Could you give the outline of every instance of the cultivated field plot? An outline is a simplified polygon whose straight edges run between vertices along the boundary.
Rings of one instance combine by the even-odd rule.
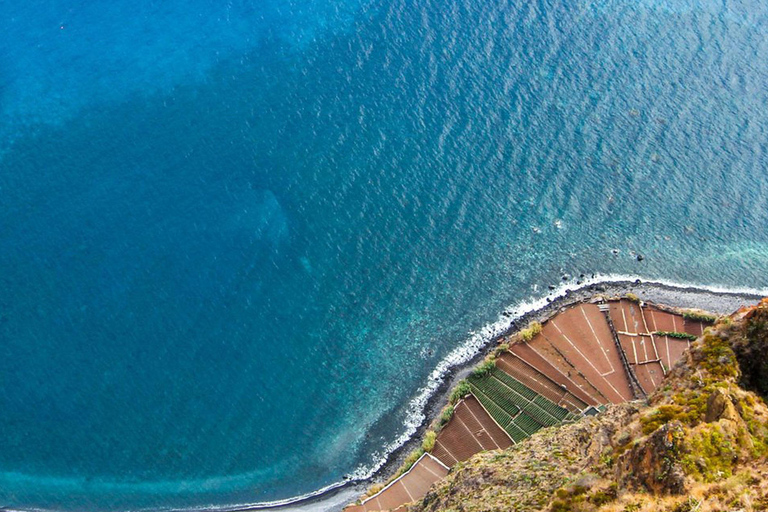
[[[631,301],[624,299],[610,303],[610,314],[628,360],[644,391],[649,394],[657,388],[667,371],[681,358],[684,351],[690,347],[690,341],[666,336],[657,336],[656,332],[674,332],[701,335],[706,326],[703,322],[686,320],[680,315],[667,312],[653,306],[643,306]]]
[[[403,505],[422,498],[427,492],[433,483],[445,477],[449,470],[438,461],[428,454],[424,454],[414,466],[405,474],[391,483],[381,491],[372,497],[366,500],[359,506],[347,507],[346,512],[365,512],[394,510]]]
[[[472,392],[491,417],[504,429],[515,442],[521,441],[544,427],[557,425],[570,416],[568,410],[555,404],[526,386],[508,374],[498,368],[494,368],[489,374],[482,376],[472,376],[468,379],[472,388]]]
[[[580,371],[610,402],[620,403],[634,398],[630,385],[611,331],[602,312],[593,304],[579,304],[565,310],[544,325],[542,332],[544,339],[572,365]]]
[[[694,321],[686,319],[684,319],[684,332],[697,336],[703,335],[704,329],[711,324],[698,321]]]
[[[623,300],[610,302],[610,316],[618,335],[627,360],[636,376],[643,391],[647,394],[652,393],[658,386],[663,378],[665,373],[659,354],[657,344],[651,329],[649,330],[643,309],[640,305],[632,301]]]
[[[665,371],[660,362],[658,361],[648,363],[634,366],[631,366],[644,392],[648,395],[652,393],[661,383],[665,375]]]
[[[659,357],[645,320],[643,312],[639,305],[631,301],[622,300],[609,303],[610,316],[619,338],[629,364],[641,364],[653,361],[658,361]]]
[[[685,319],[683,316],[663,311],[654,306],[645,306],[643,310],[648,328],[654,331],[665,331],[686,333],[698,336],[702,335],[705,329],[709,324],[704,322]]]
[[[644,308],[643,312],[645,316],[648,328],[654,332],[662,331],[671,332],[682,332],[698,336],[702,334],[706,325],[700,322],[690,322],[677,315],[662,311],[652,306]],[[659,337],[655,336],[656,345],[663,363],[667,369],[671,368],[682,356],[683,352],[690,347],[690,341],[682,339],[671,338],[667,336]]]
[[[497,368],[512,376],[529,388],[556,404],[574,413],[578,413],[587,408],[588,404],[583,400],[570,392],[568,384],[572,384],[561,377],[559,383],[550,378],[511,352],[507,352],[500,355],[496,361]]]
[[[473,455],[481,451],[507,448],[513,444],[509,436],[494,421],[483,408],[474,396],[469,395],[456,405],[451,419],[438,434],[434,447],[431,454],[447,466],[450,467],[461,461],[467,460]]]
[[[535,337],[531,343],[519,343],[511,345],[509,349],[511,353],[554,381],[563,386],[576,396],[590,405],[597,405],[608,402],[601,392],[588,381],[585,376],[581,373],[555,350],[549,344],[541,334]]]

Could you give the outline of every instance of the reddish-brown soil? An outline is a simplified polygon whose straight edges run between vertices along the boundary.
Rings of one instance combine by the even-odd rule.
[[[691,321],[684,318],[683,323],[684,332],[697,336],[701,336],[703,334],[704,330],[708,325],[701,322]]]
[[[450,421],[438,434],[432,454],[449,468],[458,462],[466,460],[476,453],[484,450],[503,449],[512,445],[512,441],[508,436],[493,420],[482,407],[475,397],[470,395],[456,405],[453,416]]]
[[[622,334],[618,334],[620,341],[626,358],[629,364],[633,364],[637,363],[638,359],[641,360],[643,359],[643,353],[637,354],[637,348],[634,342],[633,336]]]
[[[397,481],[372,499],[366,502],[364,505],[366,511],[378,511],[394,509],[405,503],[409,503],[417,498],[409,495],[403,483],[404,477]]]
[[[684,351],[688,349],[690,345],[689,341],[675,338],[654,336],[654,340],[659,353],[660,358],[665,367],[669,369],[681,358]]]
[[[447,476],[448,470],[438,462],[428,455],[423,457],[403,476],[387,487],[382,491],[366,501],[360,506],[347,507],[345,512],[368,512],[393,510],[423,497],[427,492],[433,483]]]
[[[510,352],[506,352],[499,356],[496,361],[497,367],[509,374],[528,387],[553,402],[573,412],[579,412],[585,409],[588,405],[585,401],[578,398],[567,390],[567,386],[564,379],[560,379],[566,387],[564,387],[537,370]]]
[[[610,303],[610,314],[629,363],[639,365],[632,368],[646,393],[650,393],[660,384],[666,369],[671,368],[680,358],[690,344],[687,340],[682,340],[665,336],[661,337],[652,334],[659,331],[684,332],[700,335],[705,327],[701,322],[689,322],[681,316],[661,310],[653,306],[641,307],[635,303],[627,300]]]
[[[645,324],[645,320],[642,310],[638,304],[628,300],[610,301],[610,314],[615,328],[618,332],[639,333],[644,333],[648,332]]]
[[[653,338],[649,335],[632,335],[620,334],[619,337],[627,359],[630,364],[641,364],[653,361],[658,361],[660,356]]]
[[[708,324],[697,321],[686,320],[682,316],[662,311],[653,306],[648,306],[644,308],[644,315],[650,331],[663,331],[682,332],[698,336],[702,335]]]
[[[414,500],[419,499],[425,495],[433,483],[447,475],[448,471],[444,466],[429,456],[425,456],[414,467],[401,481],[408,493]]]
[[[680,332],[685,332],[684,320],[681,316],[659,310],[654,307],[650,306],[645,308],[644,313],[648,326],[648,329],[653,332],[659,331]]]
[[[528,364],[559,384],[565,385],[568,390],[585,402],[591,405],[597,405],[608,402],[606,398],[580,373],[552,348],[541,334],[534,338],[530,344],[521,343],[510,346],[510,351]]]
[[[609,400],[614,403],[620,403],[634,398],[630,387],[628,378],[621,363],[620,357],[607,324],[596,305],[582,304],[568,309],[547,322],[542,332],[547,341],[589,380]],[[606,329],[598,329],[601,320]]]
[[[661,382],[664,376],[664,373],[660,363],[657,360],[649,363],[636,365],[632,365],[632,368],[643,390],[647,394],[652,393],[658,386]]]

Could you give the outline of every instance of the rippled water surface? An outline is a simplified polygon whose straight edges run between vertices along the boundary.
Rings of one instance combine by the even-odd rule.
[[[29,0],[0,3],[0,412],[0,506],[86,510],[218,506],[279,500],[308,493],[353,476],[365,476],[404,432],[409,405],[440,361],[510,305],[541,296],[564,276],[618,273],[695,283],[766,288],[768,280],[768,4],[754,0],[454,1],[140,1]]]

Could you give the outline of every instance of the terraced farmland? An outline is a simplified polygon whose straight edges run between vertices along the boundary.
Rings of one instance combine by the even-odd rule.
[[[517,442],[522,441],[520,431],[530,435],[544,427],[557,425],[563,421],[569,414],[568,410],[552,402],[521,383],[513,377],[497,367],[488,374],[483,376],[473,376],[469,378],[472,392],[497,423]]]
[[[348,507],[345,512],[373,512],[379,510],[404,510],[404,505],[423,496],[433,481],[449,468],[481,451],[502,449],[521,442],[542,429],[577,420],[585,413],[595,414],[604,409],[606,404],[617,403],[649,394],[658,387],[667,371],[691,344],[674,333],[701,334],[707,323],[696,318],[684,318],[680,314],[622,299],[603,303],[579,303],[567,308],[546,322],[540,332],[529,341],[515,340],[506,351],[497,352],[493,366],[483,374],[473,374],[467,380],[469,394],[454,405],[452,418],[440,429],[430,453],[422,457],[413,469],[361,504]]]

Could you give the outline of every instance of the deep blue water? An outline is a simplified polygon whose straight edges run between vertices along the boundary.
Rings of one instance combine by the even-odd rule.
[[[372,467],[401,433],[409,403],[444,357],[511,304],[542,295],[565,274],[618,273],[725,286],[768,288],[768,4],[755,0],[454,1],[400,0],[127,1],[4,0],[0,10],[0,506],[80,510],[227,505],[278,500],[310,492]]]

